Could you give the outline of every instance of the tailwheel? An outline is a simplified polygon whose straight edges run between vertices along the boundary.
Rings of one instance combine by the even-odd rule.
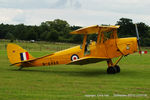
[[[113,66],[116,68],[117,73],[121,72],[120,71],[120,67],[117,65]]]
[[[117,71],[116,67],[111,67],[113,66],[107,68],[107,73],[110,74],[115,74]]]
[[[23,68],[23,66],[20,66],[18,70],[22,70]]]

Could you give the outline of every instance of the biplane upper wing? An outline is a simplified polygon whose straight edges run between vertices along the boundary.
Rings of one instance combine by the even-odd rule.
[[[104,58],[100,57],[102,58],[98,57],[86,57],[79,59],[75,61],[73,61],[67,64],[70,65],[83,65],[87,64],[94,63],[106,60],[108,60],[108,58],[102,57]]]
[[[104,32],[108,32],[114,29],[116,29],[120,27],[121,26],[103,26],[96,25],[92,26],[83,28],[81,28],[70,33],[73,34],[93,34],[98,33],[98,31]]]

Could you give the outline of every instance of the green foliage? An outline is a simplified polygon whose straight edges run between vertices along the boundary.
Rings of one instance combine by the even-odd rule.
[[[122,37],[126,36],[131,37],[132,36],[136,36],[135,29],[135,27],[132,21],[132,19],[125,18],[121,18],[118,22],[117,20],[117,25],[120,25],[120,27],[118,31],[119,32],[119,36]]]
[[[57,41],[59,36],[57,31],[55,30],[51,30],[50,32],[46,31],[41,35],[41,38],[46,41],[52,41],[56,42]]]
[[[59,33],[55,30],[51,30],[50,36],[50,40],[53,41],[58,41]]]
[[[73,35],[72,38],[72,42],[77,43],[81,43],[83,39],[83,36],[81,35]]]
[[[5,37],[5,38],[11,40],[12,42],[15,38],[13,34],[9,32],[8,32]]]
[[[132,21],[132,19],[125,18],[121,18],[119,21],[118,20],[116,25],[120,25],[120,27],[118,31],[119,33],[119,37],[136,37],[136,34],[135,25]],[[137,24],[137,25],[140,37],[141,45],[146,46],[150,46],[148,42],[149,42],[150,34],[150,30],[149,26],[142,22],[138,23]]]
[[[143,38],[142,43],[144,46],[150,46],[150,38],[149,37],[147,38]]]
[[[38,26],[28,26],[23,24],[13,25],[4,24],[0,24],[0,39],[9,39],[14,40],[12,39],[25,40],[38,40],[47,41],[58,42],[81,43],[83,38],[83,36],[81,35],[74,35],[68,34],[72,31],[81,28],[81,26],[70,26],[67,21],[58,19],[54,19],[56,20],[43,22]],[[120,27],[118,31],[119,33],[119,37],[135,37],[136,35],[135,26],[132,20],[133,19],[126,18],[122,18],[115,24],[120,25]],[[141,43],[144,46],[149,46],[150,30],[149,26],[142,22],[138,23],[137,24],[140,35]],[[87,40],[89,41],[92,40],[96,40],[96,34],[92,34],[94,35],[89,35]]]
[[[41,28],[43,32],[43,34],[45,34],[45,30],[47,34],[48,35],[42,35],[42,40],[44,37],[45,36],[47,37],[43,40],[50,41],[61,41],[68,40],[65,42],[70,42],[68,41],[69,39],[67,38],[71,38],[69,33],[70,31],[70,26],[67,22],[67,21],[62,20],[58,19],[53,20],[55,21],[50,21],[42,22],[40,26],[38,27],[42,27]]]
[[[32,27],[28,28],[29,29],[25,32],[27,32],[26,35],[25,39],[28,40],[37,40],[38,39],[38,35]]]

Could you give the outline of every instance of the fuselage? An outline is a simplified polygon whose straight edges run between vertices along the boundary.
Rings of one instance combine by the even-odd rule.
[[[73,61],[86,57],[99,57],[111,59],[117,57],[121,56],[122,55],[126,55],[131,54],[137,52],[137,38],[133,37],[134,38],[125,38],[111,39],[107,40],[102,43],[97,43],[94,41],[90,43],[87,47],[86,52],[85,50],[83,54],[83,47],[79,45],[65,50],[59,51],[49,56],[44,57],[40,59],[38,59],[29,64],[28,66],[48,66],[62,64],[67,64]]]

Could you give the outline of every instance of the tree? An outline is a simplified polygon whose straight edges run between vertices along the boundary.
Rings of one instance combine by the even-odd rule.
[[[12,33],[8,32],[5,37],[7,39],[11,40],[12,43],[15,39],[14,35]]]
[[[83,36],[81,35],[72,35],[72,37],[71,42],[74,43],[81,43],[83,38]]]
[[[28,31],[27,29],[25,33],[26,35],[27,36],[23,39],[28,40],[37,40],[38,39],[38,35],[33,28],[34,27],[28,27]]]
[[[58,41],[59,34],[58,33],[56,30],[51,30],[50,35],[50,41]]]
[[[38,26],[31,26],[22,24],[14,25],[4,24],[0,24],[0,39],[9,39],[14,40],[12,39],[27,40],[37,40],[50,41],[57,42],[55,41],[64,42],[81,43],[83,39],[83,36],[81,35],[71,35],[70,32],[76,30],[83,27],[79,26],[70,26],[67,21],[59,19],[54,19],[56,20],[43,22]],[[122,18],[117,21],[116,25],[120,25],[120,28],[118,29],[119,37],[136,37],[135,25],[134,24],[132,20],[133,19],[126,18]],[[150,46],[150,27],[144,23],[142,22],[138,23],[137,24],[138,28],[140,37],[141,39],[141,44],[144,46]],[[96,34],[92,34],[94,35],[89,35],[87,40],[96,40]]]
[[[119,37],[136,37],[136,32],[134,22],[133,24],[132,19],[125,18],[121,18],[119,21],[118,20],[116,25],[120,25],[120,27],[118,31],[119,35]],[[137,24],[137,28],[138,26],[139,33],[141,44],[141,45],[146,46],[150,44],[147,42],[150,42],[148,38],[150,38],[150,33],[148,32],[149,30],[149,26],[142,22],[138,23]]]
[[[132,21],[132,19],[126,18],[121,18],[119,21],[118,20],[116,25],[120,25],[120,28],[118,29],[119,37],[129,37],[136,36],[135,31],[135,27]]]
[[[23,40],[25,40],[26,35],[25,32],[27,30],[25,25],[23,24],[17,24],[19,25],[15,25],[14,31],[13,29],[12,31],[16,39]]]
[[[40,35],[40,40],[48,41],[47,40],[47,34],[50,34],[46,31],[41,34]]]
[[[7,33],[11,33],[14,34],[10,31],[13,30],[12,27],[14,25],[2,24],[4,23],[0,24],[0,39],[4,39],[6,37]]]
[[[71,37],[71,42],[74,43],[81,43],[82,42],[83,36],[81,35],[73,35],[69,36]],[[70,27],[71,32],[72,31],[82,28],[81,26],[74,26],[76,25]]]
[[[146,23],[141,22],[139,23],[137,23],[137,25],[139,32],[140,40],[142,45],[145,46],[150,46],[150,31],[148,25],[144,24]]]
[[[57,31],[58,33],[59,31],[60,36],[63,36],[70,32],[70,28],[68,23],[66,23],[68,22],[63,20],[57,19],[53,20],[55,21],[47,21],[44,23],[43,24],[48,26],[50,28],[48,29],[53,29]]]
[[[55,42],[58,41],[58,36],[59,38],[58,32],[56,30],[52,30],[49,32],[45,31],[47,32],[43,32],[45,33],[41,35],[43,39],[47,41],[51,41]]]
[[[149,31],[149,29],[148,25],[144,24],[146,23],[141,22],[139,23],[137,23],[138,30],[140,34],[141,39],[142,38],[146,37],[150,37],[150,35],[148,31]]]

